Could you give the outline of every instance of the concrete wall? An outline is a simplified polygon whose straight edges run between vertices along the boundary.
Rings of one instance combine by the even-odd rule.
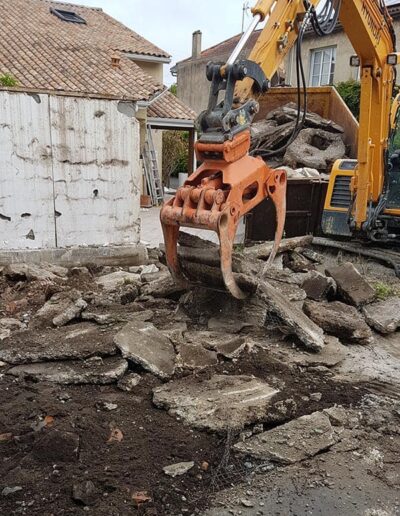
[[[118,110],[119,101],[98,100],[83,98],[46,95],[29,95],[24,93],[1,91],[0,99],[0,249],[45,249],[84,245],[102,246],[106,244],[138,244],[140,237],[140,208],[139,123]]]
[[[177,64],[177,97],[181,100],[198,114],[207,108],[210,89],[210,83],[206,77],[206,67],[208,60],[200,59],[195,59],[180,63]]]
[[[338,32],[322,38],[312,37],[308,37],[304,39],[302,47],[303,64],[306,76],[307,86],[310,86],[311,60],[312,51],[318,49],[332,46],[336,46],[336,61],[333,84],[352,79],[358,80],[358,69],[349,66],[350,58],[355,52],[349,40],[344,32]],[[293,48],[287,58],[285,63],[286,73],[286,83],[295,86],[297,85],[296,77],[295,52]]]
[[[137,61],[134,60],[135,64],[139,66],[143,71],[152,77],[161,84],[163,83],[163,67],[164,67],[163,63],[154,62],[137,60]]]

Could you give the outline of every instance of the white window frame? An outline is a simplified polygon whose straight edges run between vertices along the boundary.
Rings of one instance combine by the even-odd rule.
[[[328,46],[326,47],[322,47],[311,50],[310,63],[309,87],[327,86],[332,85],[334,80],[334,75],[336,63],[336,46]],[[325,51],[329,53],[329,74],[323,74],[324,56]],[[320,62],[316,63],[317,55],[320,55]],[[323,78],[328,75],[327,82]],[[313,81],[316,77],[318,81]],[[318,67],[318,70],[315,68]]]

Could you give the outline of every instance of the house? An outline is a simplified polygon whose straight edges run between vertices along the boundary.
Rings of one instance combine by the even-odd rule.
[[[351,79],[357,80],[359,76],[359,69],[350,67],[350,58],[354,51],[347,36],[339,23],[331,35],[320,37],[316,35],[312,29],[307,30],[302,45],[303,62],[309,86],[317,86],[330,85]],[[220,62],[225,62],[233,51],[240,39],[241,33],[223,42],[205,50],[201,51],[201,32],[197,31],[193,33],[192,56],[176,64],[172,69],[177,78],[177,90],[178,98],[198,113],[206,108],[208,101],[210,83],[206,79],[205,73],[206,65],[209,61]],[[291,49],[278,75],[272,78],[272,86],[277,85],[283,82],[288,85],[296,85],[295,50]],[[389,12],[392,17],[398,41],[400,41],[400,0],[395,0],[387,1]],[[247,59],[258,38],[260,31],[255,31],[247,43],[239,58]]]
[[[73,246],[131,246],[140,242],[140,197],[144,189],[141,159],[147,138],[151,134],[160,160],[161,154],[161,131],[168,128],[189,130],[194,134],[194,112],[163,87],[163,67],[170,62],[169,54],[112,18],[100,9],[46,0],[0,0],[0,250],[45,249],[63,249]]]

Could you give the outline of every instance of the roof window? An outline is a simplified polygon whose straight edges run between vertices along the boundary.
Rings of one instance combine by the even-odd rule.
[[[80,16],[74,12],[73,11],[69,11],[58,9],[51,7],[50,12],[62,20],[68,22],[83,24],[86,24],[86,21]]]

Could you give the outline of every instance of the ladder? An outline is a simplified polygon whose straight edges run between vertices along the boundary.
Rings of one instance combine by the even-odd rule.
[[[161,178],[158,166],[157,155],[154,146],[151,127],[147,124],[146,139],[143,151],[143,164],[146,180],[148,192],[152,200],[153,205],[157,206],[163,202],[164,198],[164,192]]]

